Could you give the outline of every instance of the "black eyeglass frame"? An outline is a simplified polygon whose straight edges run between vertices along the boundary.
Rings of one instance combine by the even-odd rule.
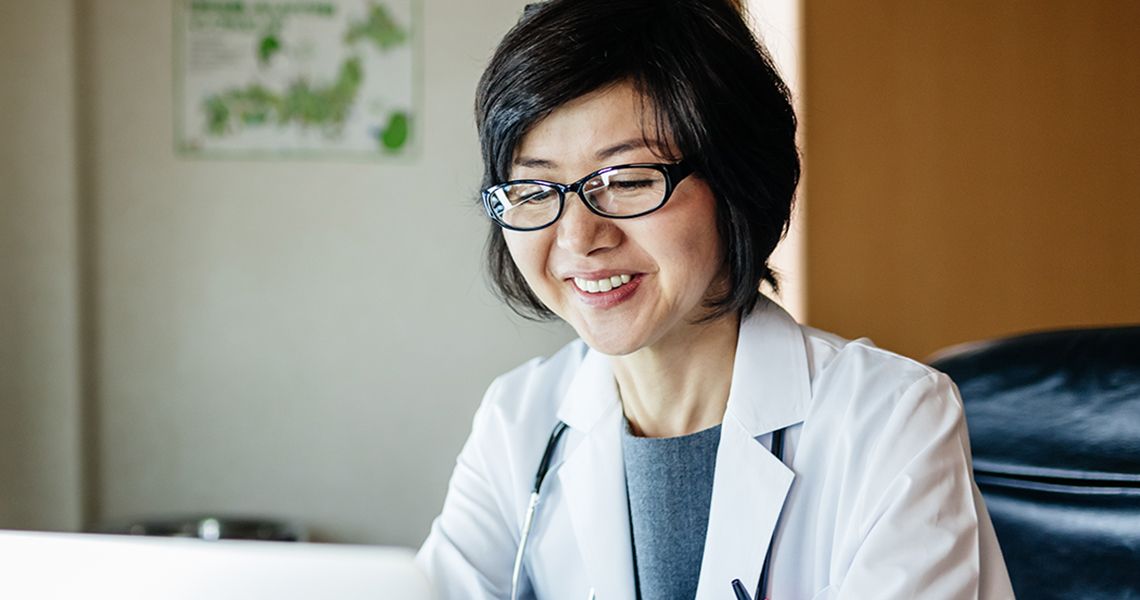
[[[566,206],[566,194],[572,192],[576,194],[589,211],[601,217],[612,219],[630,219],[646,215],[656,211],[664,206],[679,183],[694,172],[694,168],[685,160],[674,163],[635,163],[609,166],[595,171],[572,183],[566,184],[538,179],[530,179],[512,180],[494,185],[482,190],[482,198],[485,211],[489,218],[502,227],[514,231],[534,231],[544,229],[554,224],[561,218]],[[650,168],[665,175],[665,191],[659,204],[649,209],[630,215],[614,215],[603,212],[588,201],[583,190],[585,182],[606,173],[627,168]],[[553,188],[558,192],[559,204],[557,213],[549,223],[536,227],[518,227],[507,224],[495,213],[491,206],[491,197],[497,191],[505,187],[519,184],[538,184]]]

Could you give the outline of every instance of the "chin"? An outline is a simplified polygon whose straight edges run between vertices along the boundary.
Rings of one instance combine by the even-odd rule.
[[[587,331],[578,331],[579,336],[585,341],[590,348],[603,354],[611,356],[622,356],[633,353],[641,348],[640,340],[632,338],[621,331],[616,334],[600,335],[595,335]]]

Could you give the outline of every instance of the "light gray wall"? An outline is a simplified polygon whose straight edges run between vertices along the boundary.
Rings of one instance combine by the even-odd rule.
[[[81,92],[92,110],[94,182],[98,295],[95,301],[99,367],[95,448],[99,457],[95,511],[102,518],[202,510],[265,513],[297,519],[325,540],[418,545],[441,504],[448,476],[482,393],[493,376],[535,355],[548,354],[570,338],[562,328],[519,324],[486,292],[479,263],[486,225],[471,201],[478,184],[479,160],[471,113],[474,86],[495,42],[513,23],[523,4],[517,0],[424,1],[422,150],[416,160],[397,163],[188,160],[173,154],[171,2],[100,0],[89,6],[91,88]]]
[[[75,136],[73,78],[72,10],[69,1],[24,2],[0,0],[0,528],[74,529],[80,521],[79,378]]]
[[[528,324],[514,318],[486,291],[479,266],[486,223],[471,201],[478,184],[479,160],[471,113],[473,89],[492,48],[521,11],[521,0],[424,0],[424,99],[420,151],[415,160],[396,162],[190,160],[173,153],[172,3],[119,0],[32,3],[0,0],[1,99],[0,189],[3,193],[0,269],[0,527],[78,528],[81,504],[93,520],[206,511],[274,515],[301,522],[321,540],[418,545],[441,504],[446,482],[484,389],[494,376],[535,355],[551,353],[571,337],[561,326]],[[91,295],[80,297],[76,245],[83,246]],[[81,414],[78,389],[81,347],[90,374]],[[90,335],[78,340],[77,314],[84,314]],[[76,205],[91,213],[76,234]],[[88,486],[80,491],[81,443]],[[80,434],[80,413],[89,436]]]

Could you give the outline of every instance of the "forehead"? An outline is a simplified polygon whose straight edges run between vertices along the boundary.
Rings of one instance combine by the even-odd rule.
[[[658,140],[655,110],[651,100],[639,93],[631,83],[622,82],[590,93],[563,104],[530,128],[520,141],[515,154],[515,164],[523,166],[549,163],[553,165],[573,164],[578,165],[607,158],[606,154],[636,156],[642,156],[638,160],[648,160],[668,154],[668,149],[656,147],[669,144],[669,140]],[[606,152],[616,148],[620,149],[618,153]]]

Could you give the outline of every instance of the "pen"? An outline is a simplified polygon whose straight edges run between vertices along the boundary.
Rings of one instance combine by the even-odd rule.
[[[753,600],[739,579],[734,579],[732,582],[732,587],[736,597],[736,600]]]

